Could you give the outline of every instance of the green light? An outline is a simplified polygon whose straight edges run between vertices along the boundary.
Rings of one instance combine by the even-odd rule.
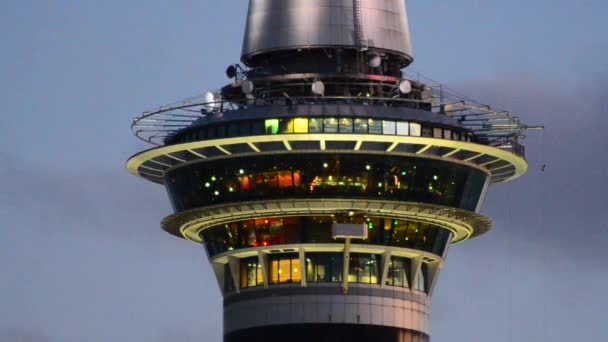
[[[366,165],[366,170],[370,170],[371,168],[371,166],[370,165]]]
[[[433,190],[433,186],[432,185],[428,185],[430,186],[428,187],[431,192]]]
[[[368,229],[371,230],[374,228],[373,224],[371,223],[368,224]]]
[[[407,175],[407,172],[403,171],[404,172],[401,172],[402,177],[403,176]]]
[[[239,172],[239,174],[242,174],[240,175],[244,174],[245,171],[242,169],[240,169]]]
[[[323,163],[323,167],[326,168],[328,168],[328,163]]]
[[[229,192],[234,192],[234,188],[233,187],[229,187]]]
[[[380,182],[378,184],[379,187],[382,187],[382,184],[384,183]]]
[[[367,93],[366,95],[368,98],[371,97],[371,93]]]
[[[279,130],[279,119],[268,119],[266,120],[265,121],[265,130],[266,134],[278,134]]]
[[[438,176],[436,175],[434,175],[433,178],[434,180],[438,180]]]
[[[205,185],[205,187],[209,188],[210,187],[210,183],[208,182],[207,182],[203,185]]]
[[[214,176],[212,176],[211,179],[211,181],[216,181],[216,177]]]
[[[232,251],[235,249],[232,247],[228,247],[228,251]]]
[[[394,224],[396,225],[400,222],[398,220],[394,220]]]
[[[219,191],[215,191],[214,194],[215,196],[219,196],[220,192],[219,194]]]

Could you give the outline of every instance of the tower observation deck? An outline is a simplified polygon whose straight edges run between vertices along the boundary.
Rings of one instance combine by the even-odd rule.
[[[527,172],[524,148],[519,142],[527,127],[509,113],[476,103],[405,69],[413,60],[405,3],[401,0],[250,0],[241,61],[226,68],[230,83],[214,91],[137,115],[132,124],[134,135],[156,146],[131,157],[126,164],[129,173],[166,186],[175,212],[162,220],[162,227],[170,234],[204,245],[224,300],[224,341],[429,341],[430,300],[449,246],[485,233],[491,226],[490,219],[478,213],[489,185],[512,180]]]

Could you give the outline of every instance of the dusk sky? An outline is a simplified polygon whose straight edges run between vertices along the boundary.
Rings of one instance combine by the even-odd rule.
[[[123,166],[130,156],[150,146],[136,139],[129,130],[132,117],[143,111],[221,87],[229,81],[224,74],[225,67],[239,60],[247,6],[246,0],[132,1],[0,0],[0,219],[0,341],[221,341],[222,331],[222,307],[220,293],[202,246],[172,237],[160,229],[159,221],[172,211],[164,188],[129,175]],[[482,213],[494,219],[494,227],[488,234],[452,247],[433,296],[431,321],[433,342],[607,341],[608,271],[608,29],[606,22],[608,3],[604,0],[553,1],[545,0],[464,0],[458,1],[410,0],[408,6],[415,56],[411,68],[485,103],[510,110],[531,125],[546,125],[545,132],[531,132],[524,141],[531,170],[522,178],[490,188]]]

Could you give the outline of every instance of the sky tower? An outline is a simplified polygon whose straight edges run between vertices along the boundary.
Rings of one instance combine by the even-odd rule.
[[[162,220],[162,227],[171,234],[204,245],[224,299],[224,341],[429,341],[430,300],[449,246],[485,233],[491,226],[490,219],[478,213],[489,184],[509,181],[527,172],[524,147],[517,142],[527,127],[507,112],[476,103],[405,69],[413,60],[405,2],[400,0],[250,0],[240,64],[229,65],[225,72],[231,82],[220,89],[136,116],[132,128],[136,136],[157,146],[127,160],[128,172],[166,186],[175,213]]]

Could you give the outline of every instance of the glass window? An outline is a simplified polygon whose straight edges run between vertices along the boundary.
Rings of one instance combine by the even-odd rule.
[[[359,134],[367,134],[368,132],[368,120],[366,119],[355,119],[354,122],[354,133]]]
[[[281,119],[280,121],[279,128],[279,132],[283,134],[288,133],[293,133],[294,131],[294,119],[288,118],[290,119]]]
[[[396,133],[396,122],[394,121],[388,121],[384,120],[382,121],[383,125],[383,134],[388,135],[395,135]]]
[[[241,282],[241,288],[245,288],[258,286],[262,286],[264,283],[262,270],[262,266],[259,264],[257,255],[253,257],[245,258],[240,260]]]
[[[422,129],[422,136],[425,137],[432,137],[433,135],[433,130],[432,128],[427,126],[423,126]]]
[[[410,135],[413,136],[421,136],[421,125],[418,123],[411,122],[409,125],[410,127]]]
[[[382,121],[380,120],[369,119],[368,124],[369,130],[369,134],[382,134]]]
[[[306,118],[295,118],[294,121],[294,133],[308,133],[308,127],[309,129],[308,123],[308,119]]]
[[[397,135],[400,135],[405,136],[409,135],[409,123],[407,122],[397,122]]]
[[[270,265],[270,284],[301,282],[301,275],[302,271],[300,267],[300,261],[297,253],[291,253],[287,254],[270,255],[269,259]]]
[[[309,133],[320,133],[323,131],[322,128],[323,123],[322,119],[315,118],[311,118],[310,120],[309,118]]]
[[[452,132],[453,136],[453,140],[461,140],[461,137],[460,132],[456,131],[454,131]]]
[[[418,274],[415,286],[415,289],[420,291],[427,292],[428,288],[427,283],[428,268],[426,263],[422,263],[421,268]]]
[[[443,138],[443,133],[441,128],[433,128],[433,137],[435,138],[439,138],[439,139]]]
[[[322,282],[342,282],[343,253],[336,253],[328,252],[326,253],[306,253],[306,272],[307,282],[313,283]]]
[[[279,119],[269,119],[265,120],[265,134],[278,134],[279,130]]]
[[[338,120],[335,118],[325,118],[324,121],[324,132],[327,133],[337,133],[338,131]]]
[[[445,129],[444,131],[443,129],[443,138],[446,139],[450,139],[451,141],[452,137],[452,133],[451,130],[449,130]]]
[[[356,283],[379,284],[379,261],[380,259],[377,255],[373,254],[351,253],[349,263],[349,267],[348,282]]]
[[[294,155],[273,155],[240,157],[237,164],[227,164],[222,159],[200,163],[187,164],[168,171],[165,176],[165,183],[176,211],[180,211],[215,204],[288,197],[295,198],[319,197],[379,198],[396,201],[411,201],[456,207],[468,210],[475,210],[484,183],[487,177],[482,171],[463,165],[441,161],[397,156],[386,156],[366,155],[363,159],[358,155],[326,153],[321,154],[306,153]]]
[[[216,127],[216,137],[219,138],[225,138],[226,136],[226,132],[227,128],[225,125],[221,125]]]
[[[402,257],[391,257],[391,260],[389,264],[389,268],[386,283],[387,285],[399,287],[408,287],[408,276],[410,268],[410,263],[409,259]]]
[[[353,119],[349,118],[341,118],[339,121],[339,132],[342,133],[353,133]]]

